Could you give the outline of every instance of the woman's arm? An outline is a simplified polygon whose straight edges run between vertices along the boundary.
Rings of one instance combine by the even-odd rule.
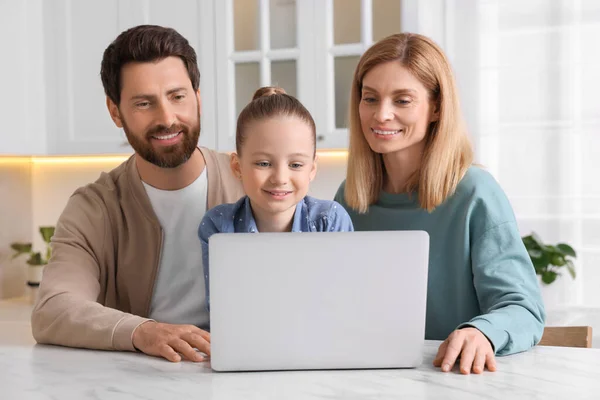
[[[497,355],[505,355],[527,350],[539,342],[543,333],[545,318],[545,311],[538,282],[533,265],[523,244],[515,222],[506,222],[489,229],[473,243],[471,250],[473,278],[482,314],[463,325],[475,327],[485,334],[493,345]]]

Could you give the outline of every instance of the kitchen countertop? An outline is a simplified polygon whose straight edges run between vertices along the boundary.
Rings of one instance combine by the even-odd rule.
[[[504,399],[508,398],[537,399],[596,399],[600,398],[600,349],[537,347],[527,352],[497,359],[498,372],[464,376],[456,372],[442,373],[431,364],[440,342],[426,341],[423,364],[416,369],[394,370],[307,371],[235,373],[216,373],[211,371],[209,363],[171,362],[137,353],[97,351],[51,346],[35,345],[30,330],[28,313],[31,307],[22,301],[0,302],[0,395],[1,399],[154,399],[188,398],[209,399],[392,399]]]

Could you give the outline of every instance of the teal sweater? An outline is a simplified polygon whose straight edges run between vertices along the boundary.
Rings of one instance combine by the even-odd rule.
[[[488,172],[476,167],[471,167],[459,184],[455,193],[431,213],[418,207],[417,195],[381,193],[378,201],[370,207],[367,213],[359,214],[347,205],[343,197],[345,181],[340,187],[335,197],[349,212],[356,231],[389,230],[424,230],[430,234],[430,250],[426,322],[426,339],[443,340],[455,329],[467,326],[477,327],[490,341],[497,355],[505,355],[526,350],[538,343],[542,336],[545,319],[545,312],[535,271],[520,236],[512,207],[500,186]],[[402,262],[402,255],[398,254],[398,262]]]

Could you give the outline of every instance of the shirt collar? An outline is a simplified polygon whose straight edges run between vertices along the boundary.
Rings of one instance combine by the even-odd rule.
[[[307,207],[302,199],[296,206],[292,224],[292,232],[308,232],[308,214]],[[244,220],[244,224],[246,232],[253,233],[259,232],[254,218],[251,211],[250,200],[246,195],[244,202],[244,209],[242,213],[242,217]]]

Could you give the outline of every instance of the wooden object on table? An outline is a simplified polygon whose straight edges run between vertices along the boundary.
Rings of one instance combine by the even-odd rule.
[[[544,346],[575,347],[591,348],[592,344],[592,328],[589,326],[572,326],[567,327],[545,327],[541,342],[537,345]]]

